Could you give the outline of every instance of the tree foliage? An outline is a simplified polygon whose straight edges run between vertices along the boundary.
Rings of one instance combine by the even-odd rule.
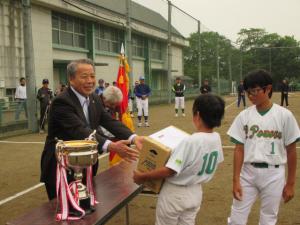
[[[216,76],[217,71],[218,55],[219,57],[219,64],[220,76],[227,74],[229,65],[227,58],[231,52],[232,48],[230,41],[216,32],[204,32],[200,34],[201,49],[202,79],[211,79]],[[198,33],[193,33],[189,38],[190,47],[185,48],[184,53],[184,66],[185,74],[192,77],[196,80],[198,79],[198,58],[199,54],[198,49]]]
[[[202,78],[215,79],[217,72],[217,63],[219,59],[219,74],[222,79],[230,79],[230,74],[232,79],[237,81],[250,71],[256,69],[265,69],[271,72],[275,84],[284,78],[296,82],[300,83],[300,50],[299,42],[292,36],[281,36],[275,33],[269,33],[264,30],[266,29],[255,28],[241,29],[238,34],[238,38],[236,44],[234,44],[223,36],[215,32],[204,32],[200,34],[201,50]],[[190,46],[184,49],[184,69],[185,75],[192,76],[197,84],[198,80],[198,45],[199,33],[192,33],[188,39]]]

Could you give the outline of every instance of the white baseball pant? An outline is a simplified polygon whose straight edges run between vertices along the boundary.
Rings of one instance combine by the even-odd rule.
[[[133,100],[132,99],[128,99],[128,108],[129,112],[133,112]]]
[[[202,189],[200,184],[191,185],[185,186],[180,186],[172,184],[168,182],[165,182],[159,195],[157,204],[156,213],[156,220],[155,225],[194,225],[196,216],[200,208],[201,203],[202,199]]]
[[[242,168],[241,173],[240,181],[243,193],[242,201],[234,200],[231,209],[231,214],[229,219],[228,217],[228,225],[246,225],[251,208],[259,195],[261,202],[260,217],[259,221],[259,225],[274,225],[276,224],[281,198],[282,200],[282,194],[285,183],[285,166],[280,164],[279,168],[275,168],[275,166],[270,166],[267,168],[254,168],[250,163],[245,163]]]
[[[138,112],[138,116],[142,116],[143,114],[144,111],[144,116],[148,116],[148,98],[144,99],[144,100],[140,98],[137,98],[137,104]]]
[[[175,97],[175,109],[180,109],[178,108],[184,109],[185,107],[185,101],[184,97]]]

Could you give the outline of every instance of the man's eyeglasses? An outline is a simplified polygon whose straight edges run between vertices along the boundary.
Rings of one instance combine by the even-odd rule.
[[[264,90],[264,92],[267,86],[263,86],[265,87],[250,88],[246,90],[247,94],[250,95],[255,96],[262,90]]]

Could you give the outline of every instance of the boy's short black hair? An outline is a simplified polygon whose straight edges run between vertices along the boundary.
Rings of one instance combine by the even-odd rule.
[[[195,100],[193,104],[193,115],[196,115],[199,111],[199,114],[204,123],[208,128],[212,128],[217,127],[221,125],[221,121],[224,115],[225,108],[225,104],[224,100],[220,97],[216,95],[210,94],[206,94],[204,95],[199,95]]]
[[[243,85],[245,90],[252,88],[259,87],[264,88],[268,85],[272,85],[273,83],[273,81],[271,75],[268,71],[261,69],[257,70],[255,70],[248,73],[244,79],[244,83]],[[271,98],[272,94],[272,89],[269,94],[269,98]]]

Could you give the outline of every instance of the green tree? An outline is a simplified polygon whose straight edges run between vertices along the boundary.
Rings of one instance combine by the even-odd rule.
[[[237,46],[223,36],[216,32],[202,32],[200,35],[201,49],[202,79],[208,79],[212,82],[216,82],[217,70],[219,65],[219,71],[220,79],[229,81],[230,73],[233,80],[238,81],[246,74],[250,71],[259,68],[271,71],[274,81],[275,87],[283,78],[290,80],[295,84],[300,83],[300,50],[299,42],[292,36],[281,36],[275,33],[269,33],[264,29],[255,28],[241,29],[238,35]],[[198,83],[198,37],[199,33],[192,33],[188,39],[190,45],[184,49],[184,74],[193,77],[195,83]],[[219,63],[216,62],[219,58]]]
[[[299,46],[299,42],[290,36],[286,36],[282,37],[275,33],[268,34],[264,29],[252,28],[249,29],[242,29],[238,34],[239,36],[237,41],[240,46],[240,49],[242,53],[243,63],[243,74],[255,69],[261,68],[270,71],[272,74],[275,84],[280,82],[281,80],[285,78],[289,80],[299,74],[300,70],[299,58],[300,52]]]
[[[201,49],[202,79],[207,79],[211,80],[216,77],[217,71],[217,53],[219,56],[219,66],[220,76],[228,79],[229,69],[228,58],[232,56],[234,49],[231,45],[230,41],[223,36],[218,34],[217,32],[204,32],[200,34]],[[197,84],[198,80],[198,44],[198,33],[192,33],[188,39],[190,45],[184,49],[184,71],[185,75],[191,76]]]

